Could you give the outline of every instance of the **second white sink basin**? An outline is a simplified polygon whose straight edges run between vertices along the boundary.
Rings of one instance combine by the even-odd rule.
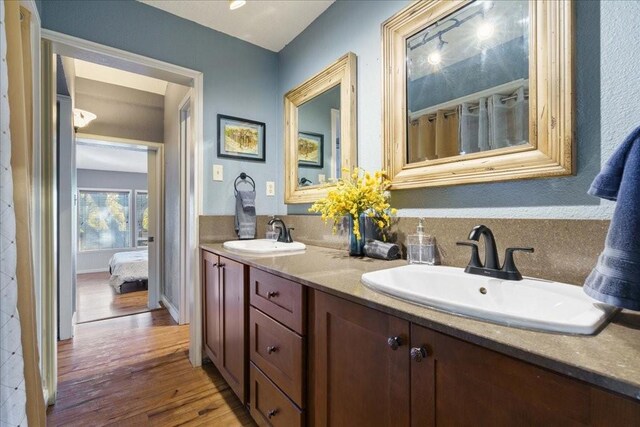
[[[530,329],[575,334],[594,334],[618,309],[598,302],[585,295],[579,286],[526,278],[520,281],[509,281],[464,273],[463,269],[451,267],[419,265],[407,265],[363,274],[361,280],[369,288],[404,300],[463,315],[506,325]]]
[[[276,254],[305,251],[306,245],[300,242],[285,243],[267,239],[255,239],[253,240],[236,240],[224,242],[222,246],[226,249],[245,253],[269,255],[270,254]]]

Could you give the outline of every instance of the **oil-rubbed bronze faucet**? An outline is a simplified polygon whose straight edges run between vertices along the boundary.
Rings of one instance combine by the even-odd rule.
[[[279,218],[275,217],[268,222],[268,225],[275,225],[275,227],[279,229],[279,233],[277,241],[287,243],[292,243],[293,241],[291,234],[291,232],[295,228],[287,228],[283,220]]]
[[[535,249],[528,247],[516,247],[506,249],[505,256],[505,261],[501,269],[499,265],[499,259],[495,239],[491,230],[487,227],[483,225],[478,225],[471,230],[468,239],[474,241],[478,241],[484,236],[485,254],[484,264],[480,261],[477,244],[472,242],[457,242],[458,245],[469,246],[472,248],[471,260],[465,270],[466,273],[492,277],[508,280],[522,280],[522,276],[515,265],[513,254],[516,251],[520,251],[532,253]]]

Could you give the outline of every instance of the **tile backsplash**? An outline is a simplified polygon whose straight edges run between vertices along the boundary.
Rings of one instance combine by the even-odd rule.
[[[609,224],[607,220],[512,219],[452,218],[425,218],[425,232],[436,237],[442,265],[465,267],[470,259],[470,248],[456,246],[457,241],[466,240],[472,227],[481,223],[492,229],[496,240],[501,262],[506,248],[528,246],[536,249],[532,254],[516,253],[516,264],[523,275],[581,285],[595,264],[603,247]],[[294,227],[293,239],[307,244],[347,250],[347,232],[344,225],[339,228],[337,234],[332,234],[332,224],[325,225],[319,216],[305,215],[282,215],[281,217],[288,227]],[[205,242],[217,242],[236,239],[233,216],[200,216],[200,241]],[[395,218],[390,231],[392,241],[402,244],[406,241],[406,236],[415,232],[419,218]],[[257,222],[259,239],[264,236],[269,216],[258,216]],[[480,244],[481,260],[484,253],[484,245]]]

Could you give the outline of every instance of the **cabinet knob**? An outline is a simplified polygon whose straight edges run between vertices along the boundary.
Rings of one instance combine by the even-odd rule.
[[[410,351],[410,355],[411,359],[417,362],[421,362],[421,361],[428,356],[426,349],[423,347],[412,347]]]
[[[270,354],[278,351],[278,347],[276,346],[268,346],[267,349],[267,353]]]
[[[401,338],[398,336],[388,337],[387,343],[392,350],[397,350],[402,344]]]
[[[218,268],[224,268],[225,266],[225,264],[223,263],[219,263],[218,266]]]
[[[273,410],[269,410],[267,413],[268,418],[270,419],[279,413],[278,409],[271,409]]]
[[[279,296],[279,292],[275,291],[271,291],[267,293],[267,298],[269,299],[274,298]]]

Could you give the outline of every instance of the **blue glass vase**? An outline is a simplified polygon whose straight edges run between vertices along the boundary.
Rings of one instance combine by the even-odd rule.
[[[360,233],[360,238],[358,239],[353,230],[354,228],[354,222],[356,220],[353,215],[349,215],[349,219],[348,223],[349,227],[349,256],[364,256],[364,245],[366,240],[365,235],[365,220],[366,216],[364,214],[360,214],[357,219]]]

